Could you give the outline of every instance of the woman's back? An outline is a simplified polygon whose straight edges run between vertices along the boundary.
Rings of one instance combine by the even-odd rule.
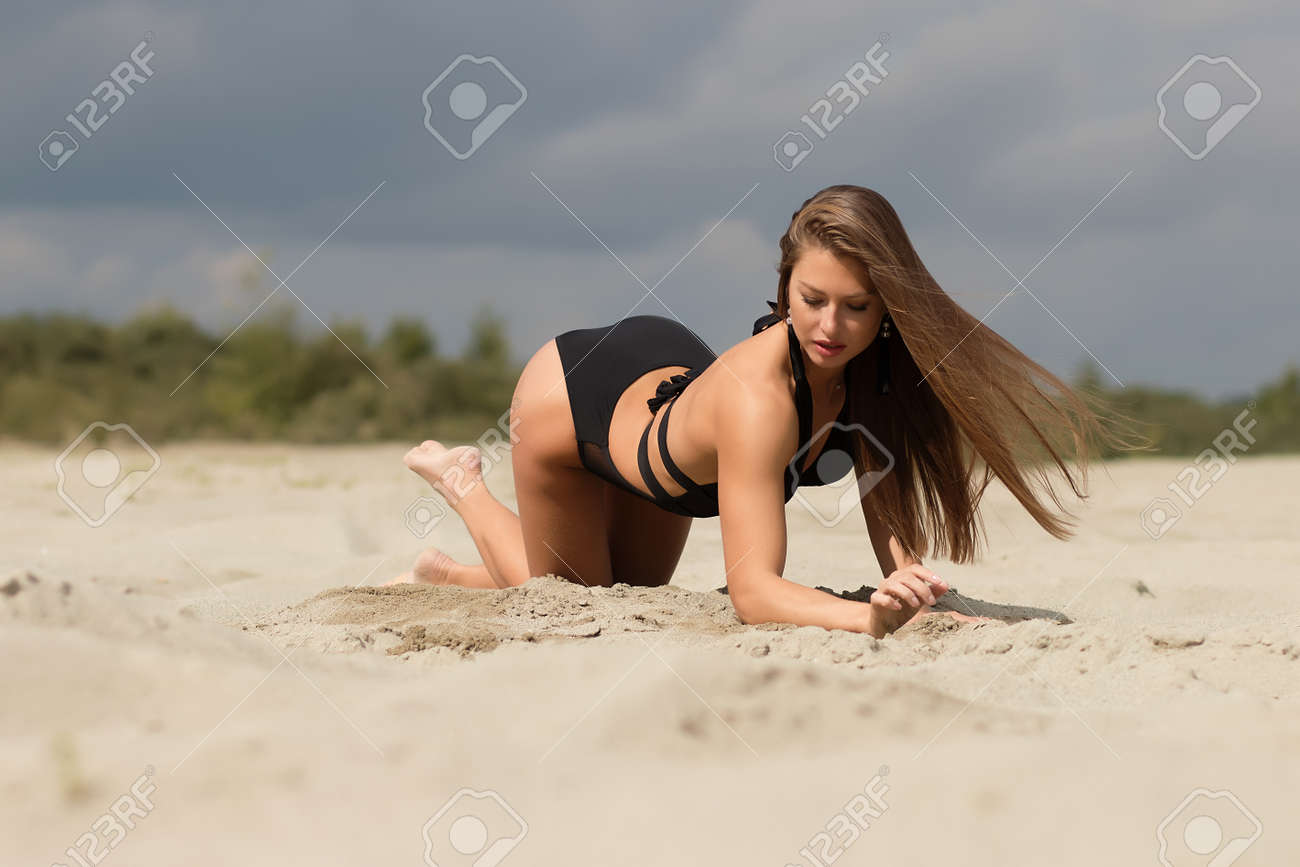
[[[608,436],[609,456],[617,472],[647,496],[679,498],[697,507],[712,502],[711,514],[716,514],[717,444],[722,426],[734,423],[722,408],[724,398],[739,389],[756,399],[760,407],[759,423],[748,422],[753,436],[777,436],[792,456],[799,452],[802,484],[823,484],[830,480],[809,479],[805,469],[814,463],[833,428],[802,448],[812,434],[800,431],[803,425],[818,433],[843,413],[844,397],[834,405],[813,399],[810,389],[804,399],[806,420],[798,413],[803,366],[802,352],[783,320],[774,321],[780,327],[765,327],[701,367],[659,367],[638,377],[622,394],[614,409]],[[644,438],[647,468],[663,491],[657,493],[647,481],[638,456]],[[670,467],[666,467],[659,445],[666,443]],[[665,441],[660,431],[665,415],[669,416]],[[792,473],[786,490],[789,496],[795,486]],[[657,405],[653,416],[648,402]]]

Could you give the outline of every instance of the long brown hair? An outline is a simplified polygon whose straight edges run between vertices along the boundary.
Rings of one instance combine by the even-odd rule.
[[[1124,451],[1149,445],[1095,395],[1078,393],[959,305],[935,281],[921,261],[891,204],[879,193],[856,185],[834,185],[817,192],[796,211],[780,243],[777,313],[784,318],[789,309],[789,285],[794,264],[808,247],[822,246],[879,293],[894,324],[891,336],[882,342],[888,356],[889,392],[877,394],[877,367],[882,340],[879,336],[845,368],[850,421],[867,429],[893,457],[893,465],[865,495],[863,505],[880,517],[908,555],[918,560],[926,555],[932,538],[935,554],[961,564],[976,559],[984,530],[977,505],[995,475],[1046,532],[1061,540],[1072,536],[1074,523],[1052,484],[1048,460],[1059,469],[1077,498],[1086,498],[1087,470],[1098,441]],[[858,432],[853,436],[855,476],[887,468],[889,459]],[[1057,511],[1047,508],[1042,498],[1049,498]],[[1071,452],[1079,465],[1071,469]]]

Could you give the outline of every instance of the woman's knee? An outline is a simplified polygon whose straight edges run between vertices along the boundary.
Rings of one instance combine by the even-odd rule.
[[[545,462],[516,467],[516,496],[530,575],[553,573],[587,585],[609,585],[611,576],[603,513],[603,481],[584,470]]]
[[[640,586],[659,586],[669,583],[680,559],[693,522],[690,517],[670,513],[650,502],[624,491],[614,489],[607,492],[606,519],[610,560],[615,581]]]

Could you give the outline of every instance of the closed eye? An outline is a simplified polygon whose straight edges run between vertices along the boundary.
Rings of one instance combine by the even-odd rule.
[[[803,295],[803,299],[806,304],[811,307],[818,307],[824,302],[819,299],[811,299]],[[849,309],[860,312],[864,312],[869,308],[866,306],[861,306],[849,305]]]

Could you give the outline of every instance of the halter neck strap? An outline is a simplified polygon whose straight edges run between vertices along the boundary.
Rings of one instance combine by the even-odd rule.
[[[813,411],[811,390],[806,378],[800,346],[792,325],[787,323],[790,362],[795,384],[795,402],[799,425],[799,444],[801,448],[810,442]]]
[[[799,425],[799,442],[801,446],[810,441],[813,410],[811,390],[806,378],[801,349],[791,323],[786,322],[790,363],[795,385],[795,403]],[[778,306],[775,301],[767,300],[771,312],[759,318],[754,322],[753,331],[755,335],[773,325],[785,321],[777,312]]]
[[[762,316],[755,320],[752,333],[754,335],[783,319],[776,313],[777,307],[777,302],[768,300],[767,303],[771,309],[771,312]]]

